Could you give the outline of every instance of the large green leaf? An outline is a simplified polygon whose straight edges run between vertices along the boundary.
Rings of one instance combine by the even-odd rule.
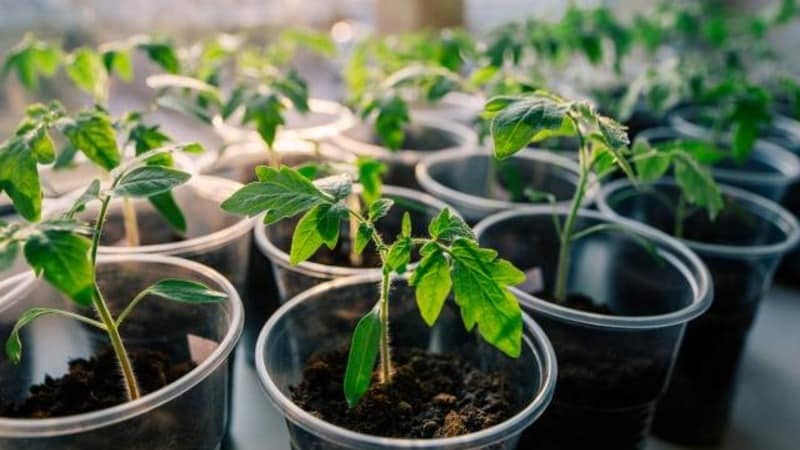
[[[125,197],[150,197],[170,191],[175,187],[184,183],[190,179],[191,175],[185,172],[170,168],[161,166],[142,166],[132,170],[123,176],[113,191],[113,195]]]
[[[444,253],[436,245],[424,247],[422,252],[423,256],[409,279],[409,283],[416,287],[415,291],[416,301],[421,314],[428,326],[433,326],[439,316],[452,287],[451,267]]]
[[[346,399],[350,407],[355,406],[367,391],[371,383],[373,370],[378,356],[382,326],[378,310],[374,309],[360,319],[353,334],[343,386]]]
[[[310,258],[319,248],[323,244],[332,249],[336,246],[339,237],[341,220],[346,217],[346,211],[337,205],[325,203],[316,206],[311,209],[299,220],[292,237],[290,252],[290,264],[297,264]]]
[[[106,112],[99,110],[92,110],[79,113],[75,120],[67,124],[63,130],[72,147],[82,152],[92,161],[104,169],[109,171],[118,166],[121,160],[121,156],[112,122]]]
[[[207,285],[198,282],[180,279],[162,279],[145,290],[148,294],[157,296],[166,299],[178,302],[195,304],[210,303],[220,303],[229,297],[225,293],[211,289]]]
[[[90,305],[94,298],[94,272],[90,255],[91,241],[84,237],[67,231],[47,230],[30,235],[24,246],[24,253],[27,261],[38,275],[43,275],[45,279],[57,289],[65,294],[77,303],[84,306]]]
[[[488,105],[502,106],[492,120],[490,128],[493,139],[495,155],[499,158],[507,158],[527,146],[537,134],[543,131],[557,132],[561,129],[568,110],[568,106],[545,96],[534,95],[529,97],[520,98],[509,102],[505,99],[501,102],[497,100],[490,101]]]

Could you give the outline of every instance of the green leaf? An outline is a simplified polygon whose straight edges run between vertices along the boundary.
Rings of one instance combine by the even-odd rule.
[[[41,216],[41,203],[42,195],[37,167],[37,162],[30,148],[19,138],[13,138],[0,145],[0,192],[5,191],[12,201],[17,212],[28,221],[38,221]]]
[[[145,290],[148,294],[157,296],[165,299],[183,303],[197,304],[210,303],[220,303],[227,299],[227,294],[211,289],[207,285],[197,282],[179,279],[162,279]]]
[[[369,204],[368,211],[368,218],[372,223],[387,215],[394,203],[392,199],[380,198]]]
[[[258,93],[250,97],[245,105],[245,112],[242,121],[243,125],[254,123],[257,131],[270,149],[274,143],[278,128],[285,123],[283,117],[284,105],[276,95],[272,94],[262,94]]]
[[[627,128],[612,119],[602,116],[597,116],[597,124],[605,141],[610,148],[617,149],[626,146],[630,144],[629,138],[627,132]]]
[[[103,52],[102,55],[103,62],[108,73],[115,73],[122,81],[129,82],[133,80],[134,73],[130,50],[123,48],[114,48]]]
[[[649,146],[645,141],[637,140],[632,148],[634,155],[634,164],[639,179],[645,182],[652,182],[657,180],[664,176],[672,164],[672,156],[666,152],[661,152]]]
[[[15,261],[19,253],[19,246],[18,242],[14,241],[0,241],[0,272],[6,271],[11,268]]]
[[[118,166],[121,160],[121,156],[112,122],[105,112],[98,110],[80,112],[75,120],[65,126],[64,131],[72,147],[82,152],[92,161],[104,169],[109,171]]]
[[[91,305],[94,298],[94,273],[90,255],[91,241],[84,237],[65,231],[50,230],[32,234],[24,244],[24,252],[26,259],[37,275],[43,275],[45,279],[57,289],[65,294],[77,303],[83,306]]]
[[[349,196],[352,191],[352,184],[351,177],[347,174],[339,174],[316,180],[315,184],[319,190],[328,194],[333,198],[333,201],[337,202],[344,199]]]
[[[405,140],[405,127],[410,122],[410,118],[405,101],[397,95],[381,100],[378,105],[378,113],[375,122],[375,128],[382,142],[391,150],[397,150],[402,146]]]
[[[148,151],[159,148],[170,142],[172,139],[160,131],[159,126],[148,126],[142,123],[139,123],[131,128],[128,137],[128,142],[134,144],[135,151],[137,156]],[[171,166],[173,161],[170,154],[159,155],[151,159],[148,163],[156,165]]]
[[[412,230],[412,225],[410,213],[407,211],[405,211],[402,217],[401,228],[401,235],[404,237],[410,237]]]
[[[409,279],[410,285],[415,286],[415,294],[418,307],[423,318],[428,326],[433,326],[439,316],[452,287],[451,268],[443,252],[435,246],[424,249],[422,258]]]
[[[49,308],[31,308],[23,313],[17,321],[5,343],[5,352],[9,360],[14,364],[19,364],[22,352],[22,343],[19,334],[21,329],[39,317],[50,314],[57,313],[57,311]]]
[[[176,111],[187,116],[196,118],[202,122],[210,125],[213,123],[213,119],[211,115],[207,110],[193,102],[178,96],[172,95],[163,95],[156,98],[156,103],[161,107],[170,110]]]
[[[410,238],[406,237],[400,237],[390,247],[386,257],[385,266],[390,270],[399,273],[405,272],[407,266],[410,262],[411,256],[412,242]]]
[[[355,242],[355,250],[357,254],[361,254],[369,243],[372,238],[373,232],[373,228],[365,223],[360,223],[357,232]]]
[[[65,213],[65,217],[70,218],[74,218],[75,215],[83,211],[88,203],[99,198],[100,190],[100,180],[94,179],[87,188],[75,202],[71,208]]]
[[[461,238],[454,242],[451,251],[453,262],[453,280],[456,303],[460,306],[463,321],[466,328],[471,331],[477,324],[480,333],[486,341],[512,357],[518,357],[521,353],[522,331],[522,318],[520,306],[514,295],[505,289],[505,285],[522,283],[526,275],[507,262],[497,258],[497,252],[490,249],[479,248],[475,242]]]
[[[754,146],[758,135],[758,123],[750,120],[740,121],[735,123],[733,129],[733,137],[732,156],[737,163],[742,164],[749,158],[750,153]]]
[[[360,156],[357,160],[358,179],[363,188],[362,196],[366,204],[371,204],[377,200],[382,194],[382,176],[386,173],[388,169],[386,165],[372,158]]]
[[[293,234],[290,255],[290,264],[297,264],[310,258],[319,248],[323,243],[332,250],[337,244],[340,232],[340,222],[347,217],[347,210],[339,204],[331,204],[325,203],[314,207],[303,216],[298,223]]]
[[[107,95],[108,78],[108,74],[102,58],[99,54],[88,48],[83,47],[76,50],[69,58],[66,64],[66,72],[78,88],[93,95],[96,100],[104,100]]]
[[[308,99],[308,88],[305,81],[293,70],[289,70],[285,78],[274,80],[273,87],[291,101],[295,109],[302,113],[309,112]]]
[[[459,217],[451,212],[449,208],[445,208],[431,221],[428,227],[428,232],[432,238],[447,241],[452,241],[458,238],[465,238],[474,240],[475,236],[471,228]]]
[[[336,52],[336,45],[327,33],[306,29],[290,29],[282,32],[278,40],[280,41],[298,45],[309,49],[324,56],[333,56]]]
[[[502,159],[511,156],[528,145],[537,134],[543,131],[550,131],[555,132],[561,129],[568,110],[567,106],[549,97],[534,95],[529,97],[521,98],[509,103],[495,115],[491,122],[490,129],[493,139],[495,156]]]
[[[261,166],[259,170],[259,181],[248,184],[236,192],[222,203],[222,208],[228,212],[251,216],[267,211],[265,221],[268,225],[286,217],[291,217],[322,203],[329,203],[329,199],[313,183],[291,168],[283,167],[279,170]]]
[[[113,194],[117,196],[128,197],[150,197],[170,191],[175,187],[188,181],[191,175],[185,172],[170,168],[161,166],[142,166],[134,169],[124,175],[114,189]]]
[[[148,200],[160,215],[168,222],[170,226],[181,233],[185,233],[187,229],[187,225],[185,217],[171,192],[167,191],[154,195],[148,197]]]
[[[180,72],[180,62],[176,51],[170,43],[151,40],[151,41],[139,43],[137,47],[145,51],[150,60],[161,67],[165,70],[170,73],[176,74]]]
[[[39,127],[28,142],[32,152],[38,163],[43,164],[49,164],[55,161],[55,145],[45,127]]]
[[[689,203],[703,207],[707,210],[709,217],[713,220],[724,206],[722,197],[719,188],[715,182],[711,173],[708,169],[702,167],[691,157],[675,158],[674,166],[676,182]]]
[[[29,90],[35,90],[38,86],[40,76],[50,77],[56,73],[61,57],[59,49],[43,41],[37,40],[31,34],[27,34],[22,41],[9,51],[4,60],[0,74],[3,79],[7,74],[13,70],[24,87]]]
[[[343,385],[345,397],[350,407],[355,406],[367,391],[371,383],[373,370],[378,356],[382,326],[378,310],[374,309],[360,319],[353,334]]]

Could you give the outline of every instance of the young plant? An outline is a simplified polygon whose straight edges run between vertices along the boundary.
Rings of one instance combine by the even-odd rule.
[[[222,302],[227,296],[197,282],[175,279],[163,279],[137,294],[117,317],[113,316],[96,280],[97,253],[110,202],[115,198],[150,198],[167,193],[173,188],[187,181],[191,175],[168,167],[149,164],[155,158],[162,158],[178,150],[196,151],[197,144],[161,148],[147,152],[112,169],[110,184],[104,188],[99,180],[94,180],[69,210],[57,217],[41,219],[41,190],[38,165],[54,162],[55,153],[45,125],[24,123],[19,132],[0,146],[0,188],[10,196],[18,212],[27,221],[18,223],[0,223],[0,266],[9,266],[21,251],[33,271],[82,308],[92,307],[97,318],[65,310],[39,307],[29,309],[21,315],[6,342],[5,353],[14,364],[20,361],[22,349],[20,330],[37,318],[47,315],[58,315],[74,319],[106,333],[120,366],[128,399],[135,400],[141,395],[135,374],[119,331],[121,325],[139,303],[149,296],[192,304]],[[99,211],[93,224],[86,224],[75,217],[91,201],[100,201]],[[105,157],[112,157],[115,141],[113,135],[99,134],[95,131],[88,136],[103,137],[104,143],[97,142]]]
[[[506,287],[523,282],[524,274],[507,261],[498,258],[496,251],[479,247],[472,232],[462,219],[445,209],[430,223],[424,237],[414,236],[408,212],[403,216],[401,233],[392,241],[386,240],[375,225],[393,206],[392,200],[378,197],[362,209],[352,209],[346,200],[352,191],[352,183],[346,174],[312,182],[293,169],[285,167],[278,169],[262,166],[256,169],[258,181],[248,184],[222,203],[222,207],[229,212],[251,216],[263,213],[267,224],[302,214],[294,232],[290,253],[292,264],[307,260],[323,245],[333,249],[339,240],[341,223],[352,218],[358,223],[355,239],[355,250],[361,254],[371,241],[382,263],[380,294],[375,307],[359,321],[353,335],[344,383],[344,395],[351,406],[356,405],[369,388],[376,360],[380,355],[379,382],[390,383],[392,379],[389,306],[393,274],[410,272],[409,283],[415,286],[416,301],[423,319],[430,327],[435,323],[452,289],[467,331],[476,327],[485,340],[512,357],[518,357],[521,351],[522,319],[519,303]],[[416,266],[410,267],[413,255],[418,252],[421,257]]]
[[[719,192],[707,170],[698,164],[692,156],[678,147],[665,151],[656,151],[643,144],[636,146],[634,152],[628,147],[629,141],[625,128],[615,121],[597,113],[593,106],[585,102],[567,100],[545,91],[538,91],[527,96],[516,97],[508,96],[495,97],[486,102],[485,115],[491,119],[491,130],[495,156],[501,159],[511,156],[534,142],[556,136],[567,136],[576,138],[578,143],[579,178],[574,196],[563,224],[559,220],[555,220],[560,243],[555,282],[552,293],[554,300],[562,304],[566,299],[571,247],[576,241],[592,233],[617,228],[609,224],[601,224],[582,230],[575,230],[576,221],[593,173],[598,180],[618,169],[633,180],[643,179],[649,181],[660,177],[672,166],[687,200],[693,204],[706,207],[714,215],[722,205]],[[633,171],[634,164],[639,172],[639,176]]]

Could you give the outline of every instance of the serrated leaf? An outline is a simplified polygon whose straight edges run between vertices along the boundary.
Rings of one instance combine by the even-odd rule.
[[[121,160],[121,156],[118,146],[114,129],[111,121],[106,113],[98,110],[80,112],[72,123],[68,124],[63,130],[72,147],[82,152],[92,161],[104,169],[109,171],[118,166]]]
[[[368,211],[368,218],[372,223],[386,216],[391,208],[394,204],[393,200],[385,198],[379,198],[369,204]]]
[[[12,201],[17,212],[25,219],[31,221],[38,221],[41,216],[41,203],[42,195],[37,167],[37,162],[31,150],[18,138],[13,138],[0,145],[0,192],[5,191]]]
[[[373,370],[378,356],[382,325],[377,308],[373,309],[359,320],[352,338],[343,385],[345,397],[350,407],[355,406],[367,391],[371,383]]]
[[[521,354],[522,331],[522,316],[520,306],[514,295],[505,289],[506,285],[524,280],[524,274],[508,262],[498,259],[496,251],[479,247],[475,242],[461,238],[454,241],[451,251],[453,262],[453,280],[456,303],[460,306],[463,321],[466,328],[471,331],[477,324],[481,337],[511,357],[517,357]]]
[[[100,55],[92,50],[84,47],[76,50],[70,57],[67,62],[65,68],[68,75],[76,86],[80,89],[91,94],[97,100],[104,100],[107,94],[106,91],[108,84],[108,73]]]
[[[113,190],[113,194],[117,196],[128,197],[150,197],[170,191],[175,187],[184,183],[190,179],[191,175],[185,172],[170,168],[161,166],[142,166],[134,169],[123,176],[117,185]]]
[[[449,208],[445,208],[431,221],[428,227],[428,231],[431,237],[447,241],[451,241],[461,237],[474,240],[475,236],[471,228],[459,217],[451,212]]]
[[[415,291],[416,301],[422,317],[428,326],[433,326],[440,314],[452,287],[451,268],[443,252],[438,247],[434,247],[425,253],[409,279],[409,284],[416,287]]]
[[[692,204],[700,206],[706,209],[709,216],[713,220],[717,215],[724,205],[719,188],[715,182],[711,173],[708,169],[701,167],[693,158],[687,157],[676,158],[674,163],[675,177],[676,182],[680,188],[684,197]]]
[[[504,105],[503,109],[499,110],[492,120],[490,127],[493,140],[495,156],[501,159],[509,157],[527,146],[537,134],[543,131],[557,131],[561,129],[568,110],[568,106],[545,96],[532,95],[534,96],[517,99]]]
[[[355,242],[355,250],[357,254],[361,254],[369,243],[372,238],[373,233],[373,229],[369,225],[364,223],[360,223],[357,232]]]
[[[259,181],[251,183],[243,187],[222,203],[222,208],[231,213],[252,216],[267,211],[265,219],[266,223],[272,223],[286,217],[291,217],[324,202],[328,202],[326,195],[316,187],[313,183],[291,168],[283,167],[279,170],[261,166],[258,171]]]
[[[157,296],[165,299],[183,303],[197,304],[212,303],[219,303],[227,299],[227,294],[211,289],[206,285],[198,282],[180,279],[162,279],[145,290],[148,294]]]
[[[630,144],[629,138],[627,132],[627,128],[612,119],[602,116],[597,116],[597,124],[600,131],[608,146],[613,149],[624,147]]]
[[[94,273],[90,255],[91,241],[84,237],[65,231],[50,230],[32,234],[24,244],[24,254],[29,264],[38,275],[43,275],[45,279],[57,289],[82,306],[87,306],[91,304],[94,298]]]
[[[386,257],[385,266],[390,270],[399,273],[405,272],[406,266],[410,263],[412,244],[411,239],[407,237],[400,237],[390,247]]]

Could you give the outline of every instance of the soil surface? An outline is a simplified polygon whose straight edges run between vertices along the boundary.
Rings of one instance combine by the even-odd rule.
[[[514,414],[512,393],[507,387],[506,375],[499,373],[484,373],[455,355],[434,354],[414,349],[397,349],[393,355],[395,372],[393,382],[389,385],[374,384],[356,407],[349,409],[342,388],[347,358],[346,350],[317,354],[307,362],[302,383],[292,388],[293,401],[319,418],[351,430],[372,435],[401,438],[433,438],[457,436],[479,431],[500,423]]]
[[[69,362],[69,373],[59,378],[46,377],[44,383],[30,387],[30,396],[21,402],[0,401],[0,417],[41,418],[59,417],[97,411],[127,402],[118,363],[113,352],[109,347],[89,359],[76,359]],[[165,353],[148,350],[128,350],[143,395],[157,390],[175,381],[193,369],[195,365],[192,361],[171,362]]]

